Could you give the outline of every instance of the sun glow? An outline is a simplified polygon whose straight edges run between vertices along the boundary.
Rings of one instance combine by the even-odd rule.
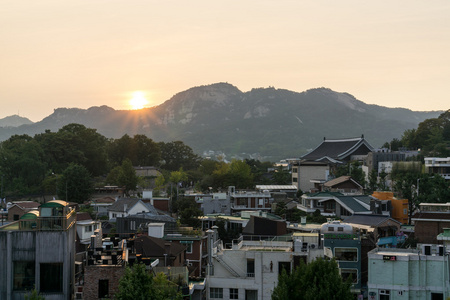
[[[132,109],[135,110],[141,109],[145,107],[148,103],[148,101],[145,97],[145,96],[144,92],[140,91],[137,91],[133,93],[132,99],[130,99],[129,103]]]

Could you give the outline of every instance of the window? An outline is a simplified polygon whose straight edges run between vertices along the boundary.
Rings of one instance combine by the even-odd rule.
[[[20,216],[18,214],[14,214],[13,216],[13,220],[16,221],[20,219]]]
[[[258,299],[258,295],[257,290],[246,290],[245,293],[245,300],[256,300]]]
[[[358,282],[358,273],[357,269],[341,269],[341,276],[344,281],[346,281],[351,275],[352,280],[351,282],[355,284]]]
[[[191,254],[192,252],[192,243],[187,243],[186,246],[187,246],[186,253]]]
[[[255,275],[255,264],[253,259],[247,259],[247,277],[254,277]]]
[[[238,290],[238,289],[231,288],[229,292],[230,294],[230,299],[239,299]]]
[[[35,261],[14,261],[14,269],[13,290],[30,290],[34,288],[35,280]]]
[[[63,263],[40,263],[40,292],[62,292],[63,280]]]
[[[357,248],[335,248],[334,251],[336,260],[341,261],[358,261],[358,252]]]
[[[297,182],[298,180],[298,178],[297,177],[293,177],[292,180],[293,182]]]
[[[334,231],[334,227],[328,227],[328,231]]]
[[[92,232],[92,225],[90,225],[88,226],[85,227],[85,232]]]
[[[98,282],[98,298],[108,298],[109,296],[109,280],[105,279],[100,279]]]
[[[344,230],[344,228],[342,227],[338,227],[338,231],[343,232]]]
[[[297,168],[293,168],[292,171],[293,173],[297,173]]]
[[[210,298],[221,299],[223,298],[223,288],[210,288]]]

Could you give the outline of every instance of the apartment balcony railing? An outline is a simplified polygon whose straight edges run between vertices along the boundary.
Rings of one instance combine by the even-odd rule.
[[[39,217],[35,219],[25,219],[19,221],[19,230],[30,230],[53,231],[59,231],[66,230],[70,228],[75,225],[76,219],[76,211],[72,209],[67,215],[63,216]]]

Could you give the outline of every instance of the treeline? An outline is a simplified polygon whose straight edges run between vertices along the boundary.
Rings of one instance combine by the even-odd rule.
[[[95,186],[114,185],[126,186],[127,190],[135,188],[140,183],[138,178],[133,178],[133,166],[153,166],[159,168],[165,176],[158,181],[162,184],[169,182],[174,172],[182,172],[182,181],[187,185],[194,185],[201,190],[226,188],[229,184],[242,188],[250,188],[259,183],[282,183],[289,182],[289,173],[281,171],[270,177],[266,177],[267,168],[273,165],[253,160],[235,161],[228,163],[206,160],[195,154],[191,148],[180,141],[164,142],[156,142],[144,135],[129,136],[125,135],[118,139],[108,139],[93,129],[77,124],[68,124],[56,132],[46,131],[33,137],[26,135],[15,135],[0,144],[0,155],[1,197],[23,197],[27,195],[40,195],[57,194],[59,199],[81,202],[87,199]]]
[[[450,156],[450,110],[448,110],[443,113],[437,118],[428,119],[420,123],[417,129],[406,130],[400,139],[394,138],[391,142],[387,142],[382,146],[388,148],[394,151],[396,151],[402,148],[406,148],[411,150],[420,149],[420,156],[427,156],[446,157]]]

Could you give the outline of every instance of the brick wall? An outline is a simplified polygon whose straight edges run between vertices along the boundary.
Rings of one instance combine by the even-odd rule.
[[[84,299],[99,299],[98,296],[99,280],[108,280],[109,292],[110,299],[117,292],[120,278],[125,274],[125,268],[121,266],[109,265],[103,265],[101,266],[86,266],[85,269],[84,281],[83,296]]]

